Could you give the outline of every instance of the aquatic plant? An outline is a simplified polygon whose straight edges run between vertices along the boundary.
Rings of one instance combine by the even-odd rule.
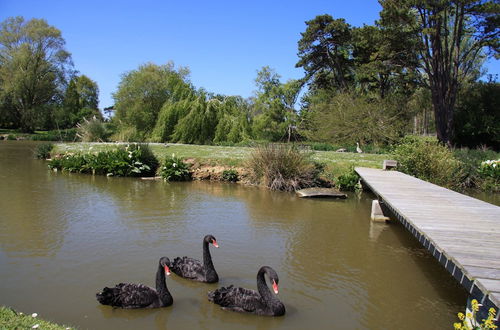
[[[358,174],[354,171],[354,168],[351,168],[350,171],[344,173],[337,177],[335,181],[335,184],[338,189],[344,191],[352,191],[356,190],[360,188],[359,183],[360,178]]]
[[[54,157],[48,164],[49,168],[71,172],[98,174],[110,176],[151,176],[155,174],[159,163],[147,145],[132,144],[114,150],[102,151],[94,153],[66,153],[58,157]]]
[[[38,159],[46,159],[50,158],[50,152],[53,150],[54,146],[52,143],[43,143],[38,145],[35,151],[35,157]]]
[[[222,179],[223,181],[236,182],[239,180],[238,173],[236,170],[232,169],[228,170],[224,170],[222,174]]]
[[[170,157],[166,157],[160,168],[159,173],[162,178],[168,181],[186,181],[191,179],[191,173],[189,169],[189,165],[182,160],[182,158],[176,157],[174,153]]]

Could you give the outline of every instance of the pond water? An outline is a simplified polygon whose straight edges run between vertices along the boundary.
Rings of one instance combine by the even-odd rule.
[[[41,318],[85,329],[296,329],[451,329],[457,313],[463,310],[467,294],[431,255],[399,224],[374,224],[369,221],[372,194],[350,194],[346,200],[302,200],[292,194],[233,184],[199,182],[174,183],[51,172],[43,161],[33,159],[34,142],[1,141],[0,149],[0,303],[26,313],[37,312]],[[154,286],[159,257],[189,256],[202,259],[202,237],[210,233],[216,237],[221,248],[210,250],[220,278],[219,284],[203,284],[182,279],[173,274],[166,279],[175,304],[168,308],[149,310],[122,310],[100,305],[95,298],[95,292],[121,282],[133,282]],[[256,289],[256,272],[263,265],[273,266],[280,278],[280,298],[286,306],[287,314],[280,318],[263,317],[224,311],[207,300],[207,291],[230,284]]]

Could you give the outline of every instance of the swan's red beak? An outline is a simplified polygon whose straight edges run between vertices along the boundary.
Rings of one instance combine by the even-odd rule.
[[[214,240],[213,238],[212,243],[216,248],[219,248],[219,246],[215,239]]]
[[[165,273],[166,275],[170,275],[171,273],[169,268],[166,264],[164,267]]]
[[[273,279],[273,283],[272,286],[275,294],[278,294],[278,285]]]

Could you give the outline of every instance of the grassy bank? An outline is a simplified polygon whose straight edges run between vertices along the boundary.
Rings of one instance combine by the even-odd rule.
[[[58,325],[57,324],[40,319],[36,313],[26,315],[22,313],[17,312],[10,308],[2,306],[0,306],[0,329],[37,329],[60,330],[71,329],[70,327]]]
[[[159,144],[151,143],[149,145],[155,155],[161,160],[173,154],[184,159],[191,159],[203,165],[233,167],[242,167],[254,148],[248,147],[233,147],[177,144]],[[329,176],[337,176],[344,173],[354,166],[359,166],[375,168],[381,168],[384,159],[388,159],[389,155],[383,154],[360,154],[347,152],[343,153],[332,151],[311,151],[311,159],[325,165],[325,172]],[[61,144],[56,144],[53,153],[77,152],[84,153],[111,150],[117,147],[117,143],[65,143]]]

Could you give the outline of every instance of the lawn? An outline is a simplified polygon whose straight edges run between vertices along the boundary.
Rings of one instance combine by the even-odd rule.
[[[197,162],[208,165],[214,165],[233,167],[244,167],[245,160],[249,158],[252,152],[253,148],[249,147],[238,147],[216,146],[199,145],[151,143],[149,145],[154,153],[160,160],[173,154],[184,159],[195,159]],[[326,171],[329,175],[336,176],[347,171],[354,166],[358,166],[376,168],[381,168],[384,159],[389,159],[391,155],[383,154],[372,154],[364,153],[360,154],[356,153],[328,151],[304,151],[310,154],[312,160],[322,163],[326,166]],[[54,153],[63,153],[67,152],[76,153],[84,153],[101,151],[113,149],[124,144],[112,143],[64,143],[55,145]]]

